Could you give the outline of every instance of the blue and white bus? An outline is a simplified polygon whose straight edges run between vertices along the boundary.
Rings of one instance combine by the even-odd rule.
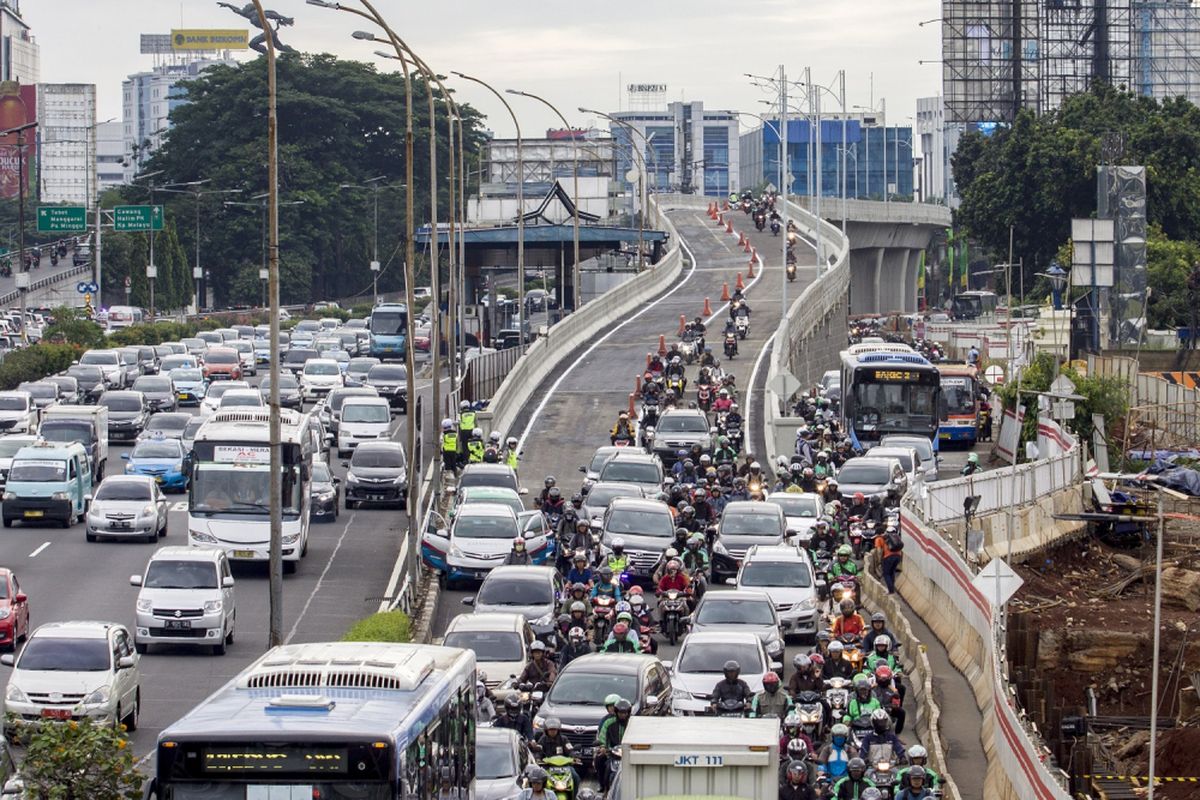
[[[429,645],[339,642],[286,645],[272,649],[159,735],[154,790],[157,800],[389,800],[452,797],[470,800],[475,793],[475,656],[470,650]]]
[[[383,360],[392,359],[404,359],[406,355],[406,345],[408,310],[407,305],[400,303],[384,303],[374,307],[368,319],[369,341],[369,355]]]
[[[885,434],[906,434],[921,435],[930,439],[936,450],[941,396],[940,376],[937,368],[916,352],[903,345],[889,344],[873,349],[865,345],[857,345],[842,353],[842,423],[856,448],[866,449],[876,444]]]

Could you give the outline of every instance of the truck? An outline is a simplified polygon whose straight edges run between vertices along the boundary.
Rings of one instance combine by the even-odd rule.
[[[779,753],[780,723],[778,719],[751,719],[708,717],[635,717],[631,719],[621,743],[621,766],[609,796],[622,800],[654,800],[658,798],[717,798],[749,800],[776,800],[779,789]]]
[[[94,479],[98,483],[105,476],[108,453],[108,408],[100,405],[63,405],[55,404],[44,409],[38,437],[45,440],[62,443],[77,442],[83,445],[89,456],[89,462]]]

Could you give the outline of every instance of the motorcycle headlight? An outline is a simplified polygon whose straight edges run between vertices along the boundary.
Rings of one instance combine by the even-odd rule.
[[[213,613],[220,612],[223,607],[223,601],[219,599],[214,600],[205,601],[203,608],[206,613]]]
[[[139,597],[136,603],[136,607],[137,611],[145,613],[151,612],[153,607],[151,599],[147,598],[141,598]]]
[[[108,686],[101,686],[84,698],[83,704],[88,705],[104,704],[108,702],[110,694]]]
[[[26,695],[20,687],[14,683],[10,683],[6,692],[6,699],[8,702],[27,703],[28,699]]]

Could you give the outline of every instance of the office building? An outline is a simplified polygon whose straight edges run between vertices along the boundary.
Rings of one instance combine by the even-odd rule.
[[[0,0],[0,81],[16,81],[23,84],[36,84],[40,77],[40,59],[38,46],[29,26],[22,18],[20,10],[20,0]]]
[[[618,178],[623,182],[631,167],[640,170],[644,160],[649,191],[674,191],[724,197],[741,189],[738,126],[737,115],[727,111],[708,111],[702,101],[670,102],[664,110],[637,109],[616,112],[610,115],[638,131],[633,136],[624,125],[610,124],[610,131],[616,144]]]
[[[39,196],[42,203],[69,203],[75,205],[89,206],[96,193],[96,140],[95,136],[96,96],[95,84],[37,84],[39,178]]]
[[[125,147],[122,122],[117,119],[97,125],[95,129],[97,183],[98,189],[97,196],[109,189],[117,187],[125,183]]]

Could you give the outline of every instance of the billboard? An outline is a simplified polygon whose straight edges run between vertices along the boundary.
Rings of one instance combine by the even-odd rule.
[[[244,50],[249,48],[249,34],[247,30],[229,29],[172,29],[170,36],[171,46],[174,51],[191,51]]]
[[[37,185],[35,172],[37,131],[31,128],[24,132],[24,147],[18,147],[18,135],[14,133],[0,138],[0,198],[11,199],[19,196],[20,170],[24,169],[25,193],[29,194],[30,188]],[[0,130],[7,130],[37,121],[36,84],[22,85],[12,81],[0,82]],[[22,157],[25,163],[21,167]]]

